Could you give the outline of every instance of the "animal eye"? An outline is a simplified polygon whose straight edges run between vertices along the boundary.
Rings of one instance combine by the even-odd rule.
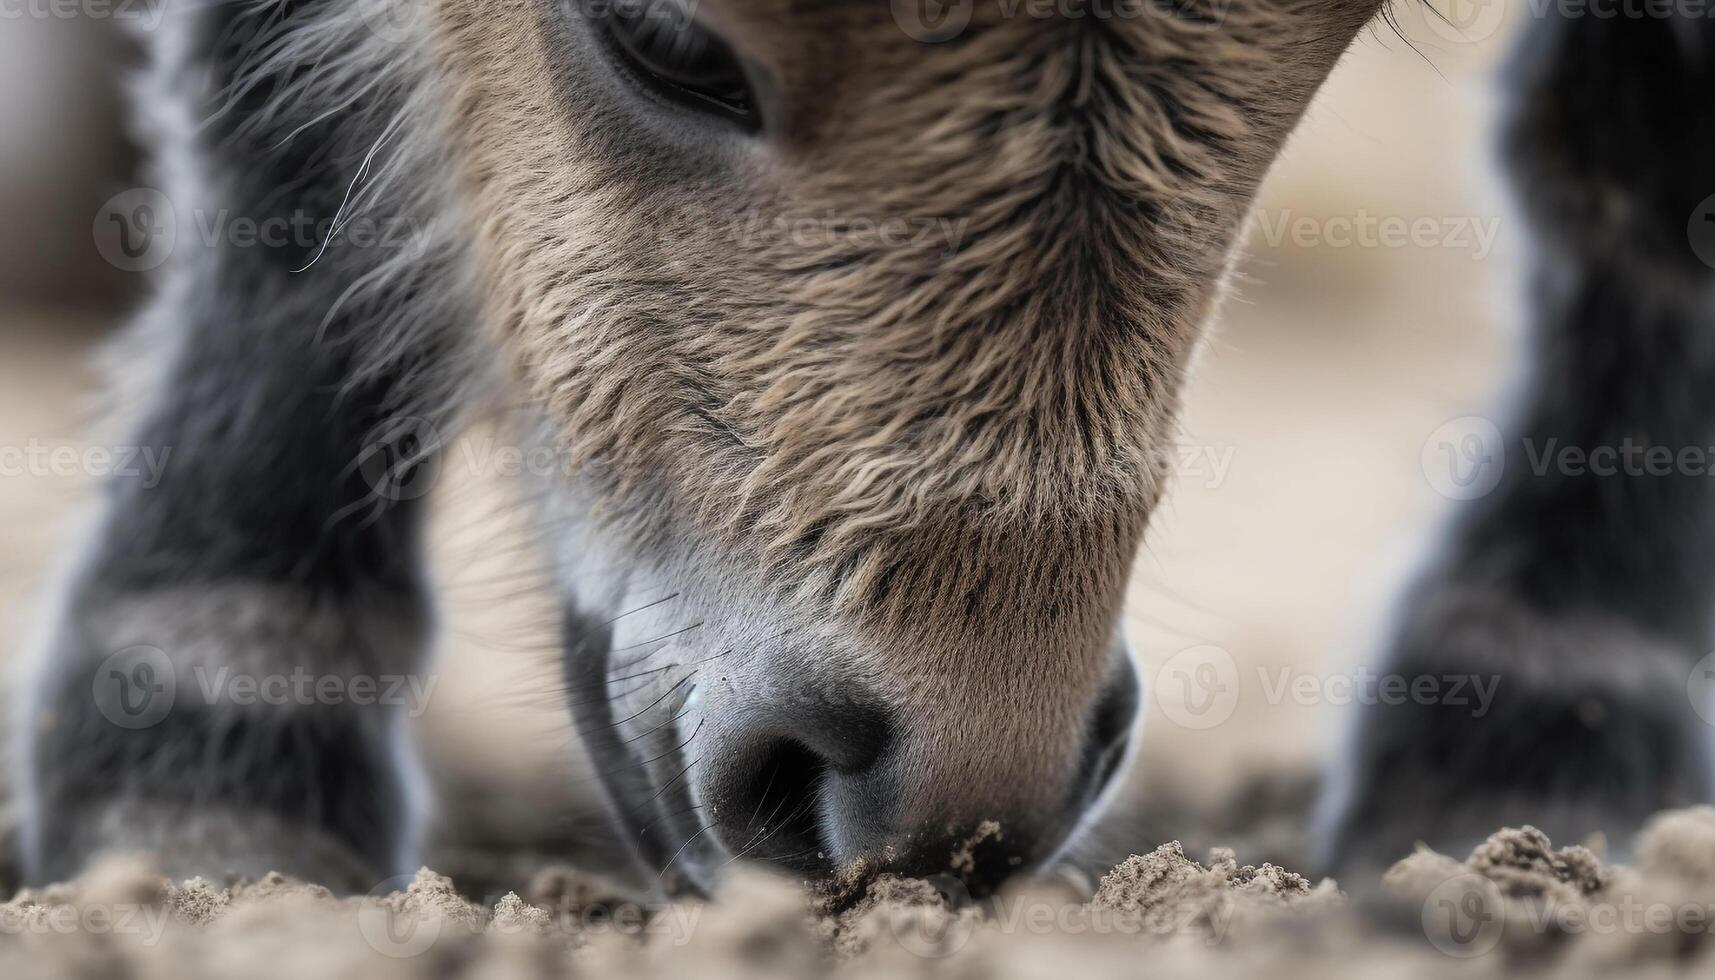
[[[738,57],[724,41],[700,25],[682,0],[614,0],[597,20],[616,56],[645,84],[686,106],[726,117],[751,131],[759,130],[761,122],[750,81]]]

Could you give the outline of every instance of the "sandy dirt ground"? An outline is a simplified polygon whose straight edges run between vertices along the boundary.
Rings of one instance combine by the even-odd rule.
[[[1334,884],[1309,882],[1279,869],[1307,867],[1304,815],[1343,706],[1335,697],[1278,698],[1282,676],[1310,675],[1326,693],[1361,665],[1394,587],[1448,506],[1423,470],[1423,446],[1444,422],[1486,410],[1506,373],[1522,244],[1486,165],[1489,72],[1505,30],[1468,45],[1408,16],[1413,49],[1384,28],[1368,34],[1340,70],[1267,187],[1233,297],[1220,314],[1190,392],[1177,483],[1139,559],[1125,616],[1152,692],[1140,761],[1107,833],[1117,866],[1092,904],[1063,891],[1016,899],[1050,920],[1045,928],[998,924],[979,910],[952,911],[931,884],[883,882],[814,915],[792,888],[747,872],[689,933],[670,934],[678,907],[645,910],[670,933],[638,941],[588,918],[619,889],[592,881],[615,851],[588,792],[590,771],[555,697],[554,610],[537,585],[527,524],[504,479],[451,467],[436,500],[435,559],[449,623],[434,696],[417,727],[439,793],[431,865],[453,877],[388,883],[367,903],[339,903],[312,887],[281,881],[163,885],[140,863],[106,865],[79,884],[18,896],[0,918],[0,975],[200,976],[242,967],[260,975],[527,976],[573,967],[640,975],[800,975],[806,963],[832,964],[848,975],[1020,976],[1062,972],[1074,946],[1089,974],[1207,975],[1213,948],[1225,967],[1323,975],[1440,974],[1455,964],[1498,975],[1521,965],[1709,965],[1698,933],[1568,930],[1553,915],[1616,905],[1635,893],[1680,910],[1715,898],[1715,814],[1665,815],[1638,846],[1636,867],[1613,870],[1583,851],[1555,852],[1527,833],[1503,835],[1467,861],[1419,854],[1381,882],[1341,882],[1348,892],[1382,895],[1359,914]],[[95,376],[86,361],[110,319],[0,307],[0,446],[88,446]],[[97,483],[87,472],[0,474],[0,629],[26,651],[40,601]],[[1170,677],[1188,659],[1222,664],[1225,700],[1215,716],[1187,712]],[[90,935],[89,907],[165,915],[151,942]],[[1352,227],[1386,220],[1435,223],[1442,233],[1429,245],[1347,242]],[[438,936],[414,956],[383,947]],[[1449,916],[1442,936],[1428,917],[1440,908]]]
[[[1710,975],[1715,959],[1708,923],[1715,910],[1715,808],[1660,815],[1638,838],[1634,865],[1611,868],[1583,846],[1560,848],[1529,827],[1498,833],[1461,860],[1422,849],[1394,866],[1360,905],[1327,881],[1316,883],[1274,865],[1243,865],[1221,848],[1199,863],[1173,842],[1131,858],[1105,876],[1092,897],[1040,883],[977,902],[934,880],[867,879],[818,897],[756,871],[735,873],[713,904],[640,905],[593,877],[565,868],[544,868],[517,890],[474,903],[447,878],[426,869],[368,896],[340,899],[317,887],[274,876],[227,885],[169,881],[124,858],[99,866],[75,883],[22,893],[0,907],[0,972],[18,979],[87,976],[154,978],[295,977],[784,977],[1037,977],[1049,975],[1187,977],[1252,974],[1276,977],[1509,977],[1547,972],[1577,977]]]

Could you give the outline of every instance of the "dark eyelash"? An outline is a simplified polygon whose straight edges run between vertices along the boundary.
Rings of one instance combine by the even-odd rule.
[[[748,76],[739,58],[720,38],[704,29],[682,9],[666,5],[671,0],[647,0],[634,6],[608,9],[590,18],[612,60],[634,80],[658,96],[695,109],[724,117],[753,132],[761,128]]]

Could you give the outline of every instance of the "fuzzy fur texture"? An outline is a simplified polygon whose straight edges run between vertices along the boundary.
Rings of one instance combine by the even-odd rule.
[[[810,656],[892,705],[902,737],[889,784],[903,825],[1005,816],[1024,838],[1062,836],[1129,569],[1161,482],[1185,370],[1223,277],[1238,226],[1269,163],[1325,75],[1377,3],[1236,3],[1213,23],[1187,7],[1141,5],[1133,19],[1035,19],[980,3],[966,32],[942,46],[913,41],[884,6],[865,3],[708,2],[697,10],[766,74],[768,139],[755,141],[643,99],[607,66],[575,10],[495,1],[443,5],[438,21],[472,212],[483,217],[479,247],[492,314],[521,378],[582,470],[582,497],[631,564],[653,567],[656,589],[694,595],[696,607],[659,631],[698,622],[701,653],[761,646],[753,622],[791,632],[798,651],[753,651],[740,670],[777,677],[785,660]],[[955,229],[958,237],[882,247],[857,232],[893,220]],[[701,744],[723,743],[719,720],[747,698],[712,693]],[[718,810],[728,788],[711,784],[697,800]]]
[[[868,609],[921,633],[928,608],[1030,601],[1056,592],[1031,570],[1062,565],[1064,594],[1092,603],[1101,636],[1144,517],[1156,497],[1185,365],[1223,274],[1235,232],[1260,179],[1307,99],[1375,4],[1239,4],[1218,27],[1161,12],[1118,23],[993,18],[947,46],[920,45],[870,5],[708,4],[772,73],[779,135],[761,146],[655,119],[587,50],[574,14],[502,2],[450,4],[441,14],[462,142],[495,321],[518,352],[519,371],[579,460],[593,465],[614,510],[662,506],[639,524],[675,524],[724,549],[825,612],[855,616]],[[951,222],[962,238],[887,248],[852,241],[856,223],[925,218]],[[986,586],[952,573],[955,549],[996,576]],[[794,221],[821,222],[826,241],[789,240]]]
[[[1116,622],[1131,563],[1163,484],[1183,379],[1256,188],[1306,104],[1380,0],[1248,0],[1121,5],[1122,16],[1053,14],[982,0],[956,39],[915,41],[890,7],[865,0],[704,0],[695,11],[755,67],[766,126],[756,136],[648,95],[601,47],[587,7],[562,0],[244,0],[180,13],[154,42],[162,159],[176,200],[264,215],[292,206],[340,222],[407,221],[420,247],[377,251],[334,239],[278,254],[220,248],[180,257],[138,335],[160,351],[143,403],[148,445],[173,445],[189,461],[153,496],[117,494],[109,517],[135,533],[101,533],[74,593],[167,606],[177,584],[263,579],[312,596],[355,637],[374,636],[375,617],[432,622],[432,603],[416,570],[416,501],[359,479],[381,431],[416,418],[399,474],[430,462],[485,393],[522,408],[571,473],[543,494],[544,536],[568,593],[567,657],[585,734],[613,773],[608,785],[658,879],[677,863],[702,882],[739,854],[823,869],[850,861],[909,862],[996,820],[1005,828],[994,878],[1054,858],[1121,764],[1139,697]],[[88,664],[128,638],[63,627],[36,708],[71,702]],[[376,821],[354,802],[350,814],[310,814],[349,841]],[[233,653],[286,663],[291,646],[265,642]],[[154,759],[170,748],[130,739],[127,754]],[[310,786],[332,760],[300,760]],[[383,754],[367,722],[349,736]]]
[[[364,247],[346,234],[273,246],[183,243],[141,325],[132,443],[170,461],[157,485],[116,477],[70,578],[20,722],[31,873],[67,875],[115,843],[111,814],[138,814],[125,839],[161,849],[179,876],[279,868],[255,828],[305,862],[291,871],[361,891],[409,860],[414,793],[401,709],[244,711],[217,697],[178,700],[150,726],[114,717],[152,677],[103,697],[115,651],[165,643],[156,666],[225,662],[285,675],[311,658],[336,678],[378,664],[406,673],[426,662],[436,617],[423,565],[421,475],[485,393],[522,410],[521,434],[562,462],[541,493],[541,536],[562,593],[567,694],[647,885],[710,890],[731,863],[749,857],[856,885],[870,872],[955,873],[976,891],[1059,859],[1123,767],[1141,692],[1116,622],[1132,560],[1161,491],[1181,388],[1256,187],[1315,91],[1380,0],[1146,0],[1102,9],[979,0],[954,8],[970,21],[940,44],[915,40],[901,1],[701,0],[695,13],[750,65],[763,123],[754,133],[665,96],[600,36],[600,0],[234,0],[177,8],[151,40],[156,67],[147,107],[180,223],[218,215],[405,223],[415,248]],[[1644,813],[1710,797],[1707,734],[1678,678],[1709,650],[1714,512],[1705,473],[1629,481],[1512,465],[1492,494],[1467,506],[1405,608],[1385,662],[1406,677],[1475,668],[1506,680],[1483,721],[1432,704],[1358,712],[1321,833],[1335,859],[1397,856],[1403,843],[1529,818],[1563,836],[1627,833]],[[1645,433],[1669,448],[1711,445],[1708,265],[1683,247],[1712,218],[1702,177],[1715,22],[1687,17],[1604,18],[1545,7],[1525,32],[1503,144],[1540,257],[1531,304],[1537,370],[1505,432],[1512,460],[1549,441],[1590,449]]]

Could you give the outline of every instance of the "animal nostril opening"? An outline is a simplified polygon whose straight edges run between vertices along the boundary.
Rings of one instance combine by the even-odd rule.
[[[793,739],[803,748],[817,757],[825,767],[841,775],[857,774],[873,766],[884,754],[890,745],[893,729],[889,713],[878,705],[866,703],[833,703],[825,701],[813,701],[783,714],[781,720],[786,723]]]
[[[1081,783],[1085,806],[1099,796],[1123,770],[1140,707],[1141,688],[1130,658],[1122,656],[1118,659],[1090,718]]]
[[[1103,749],[1116,745],[1123,745],[1130,737],[1140,711],[1141,691],[1135,668],[1129,660],[1123,661],[1107,682],[1091,719],[1091,740],[1096,747]]]
[[[723,844],[736,858],[773,863],[804,872],[824,870],[829,863],[821,834],[824,782],[830,769],[826,760],[810,749],[792,740],[781,740],[771,744],[727,804],[716,816]]]
[[[773,697],[757,697],[731,720],[705,774],[704,798],[715,838],[733,858],[772,863],[809,876],[823,875],[862,841],[881,836],[872,793],[894,739],[893,717],[883,702],[855,683],[836,684],[825,675],[778,685]]]

